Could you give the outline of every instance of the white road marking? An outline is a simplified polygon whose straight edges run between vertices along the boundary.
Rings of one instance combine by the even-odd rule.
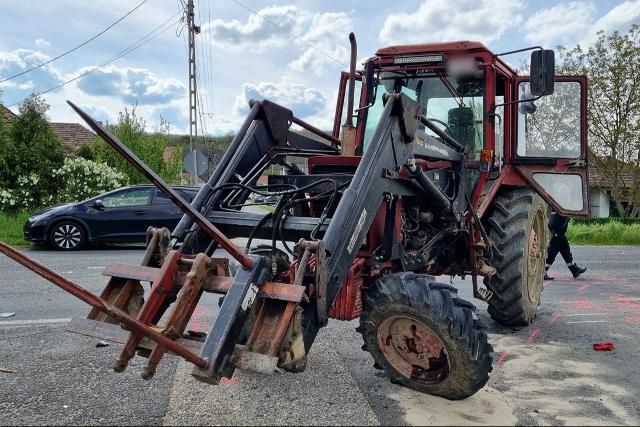
[[[573,314],[566,314],[565,317],[584,316],[602,316],[611,314],[609,313],[575,313]]]
[[[581,321],[565,322],[568,324],[588,323],[608,323],[608,321],[606,320],[584,320],[586,321]]]
[[[68,323],[72,318],[54,318],[52,319],[44,319],[22,320],[0,321],[0,328],[20,327],[25,326],[36,326],[40,325],[61,324]]]

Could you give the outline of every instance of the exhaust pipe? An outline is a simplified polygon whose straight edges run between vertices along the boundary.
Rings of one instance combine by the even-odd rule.
[[[353,124],[353,110],[355,86],[355,75],[357,51],[357,45],[355,36],[352,31],[349,36],[350,45],[351,49],[350,68],[347,103],[347,112],[345,122],[342,128],[342,134],[341,155],[346,156],[355,156],[356,140],[356,129]]]

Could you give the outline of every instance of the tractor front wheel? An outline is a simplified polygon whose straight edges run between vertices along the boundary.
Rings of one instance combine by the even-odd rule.
[[[485,279],[485,285],[492,291],[493,295],[489,302],[488,312],[493,319],[501,324],[509,326],[524,326],[529,324],[536,316],[543,288],[544,265],[546,254],[547,204],[531,188],[517,188],[517,189],[502,191],[492,203],[492,208],[486,222],[490,238],[494,244],[492,265],[496,268],[497,272],[490,280]]]
[[[487,336],[473,314],[474,305],[457,297],[455,287],[433,281],[433,277],[411,273],[397,273],[380,279],[365,292],[363,310],[358,331],[362,334],[364,341],[363,349],[371,353],[376,366],[385,369],[391,381],[422,392],[440,396],[453,400],[463,399],[472,395],[485,385],[492,369],[491,346],[487,341]]]

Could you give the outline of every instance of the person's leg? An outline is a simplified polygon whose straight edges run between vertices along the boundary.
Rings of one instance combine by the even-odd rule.
[[[567,266],[573,265],[573,258],[568,240],[565,235],[557,235],[558,243],[558,247],[559,251]]]
[[[547,256],[545,264],[545,271],[544,280],[553,280],[553,277],[548,276],[547,272],[549,268],[554,262],[556,257],[560,250],[560,243],[557,235],[553,234],[548,246],[547,251]]]
[[[559,235],[559,247],[560,253],[569,269],[574,277],[576,278],[585,272],[588,268],[581,268],[574,262],[569,243],[565,235]]]

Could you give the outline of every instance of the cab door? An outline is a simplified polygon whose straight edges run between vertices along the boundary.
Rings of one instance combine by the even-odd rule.
[[[585,76],[556,76],[554,93],[537,99],[516,104],[514,110],[514,133],[511,164],[554,210],[564,215],[580,217],[590,216],[587,161],[587,84]],[[515,95],[519,101],[535,98],[530,95],[528,78],[523,77],[516,80]]]

